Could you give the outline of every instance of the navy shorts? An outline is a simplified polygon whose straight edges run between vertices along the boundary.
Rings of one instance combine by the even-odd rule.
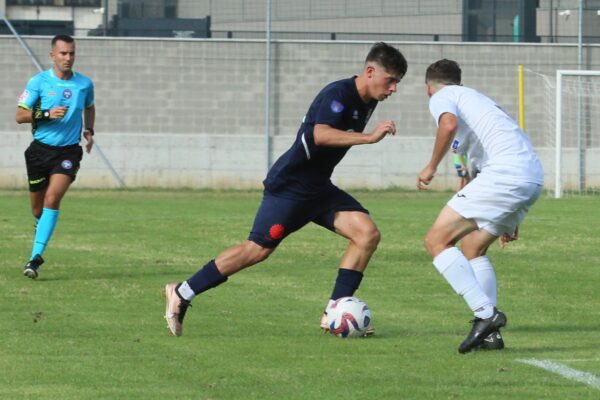
[[[49,183],[50,175],[58,173],[68,175],[74,181],[79,168],[83,153],[81,146],[77,144],[61,147],[47,145],[36,140],[29,145],[24,154],[25,156],[30,192],[37,192],[46,189]]]
[[[318,224],[330,230],[335,232],[334,223],[335,213],[342,211],[350,211],[369,212],[359,202],[347,193],[334,186],[330,191],[315,199],[305,200],[292,199],[275,195],[265,190],[262,202],[256,215],[253,226],[248,239],[265,248],[275,248],[287,236],[311,222]]]

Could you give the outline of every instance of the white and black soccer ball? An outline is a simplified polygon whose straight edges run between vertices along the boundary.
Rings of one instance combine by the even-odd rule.
[[[363,301],[355,297],[342,297],[329,307],[327,311],[327,321],[330,333],[342,338],[353,337],[363,337],[371,322],[371,312],[367,304]]]

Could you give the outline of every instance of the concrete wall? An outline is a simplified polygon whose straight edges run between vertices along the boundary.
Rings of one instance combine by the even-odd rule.
[[[128,186],[211,187],[259,187],[266,170],[266,146],[264,137],[265,43],[260,41],[171,39],[166,40],[82,38],[77,41],[77,69],[92,78],[96,84],[97,141]],[[394,119],[399,127],[398,135],[375,145],[354,148],[338,168],[334,180],[344,187],[366,187],[413,186],[416,174],[429,158],[435,126],[428,111],[423,79],[426,66],[440,58],[453,58],[462,64],[465,85],[475,87],[492,97],[512,115],[517,118],[517,64],[524,64],[527,69],[553,77],[556,69],[573,69],[577,58],[576,45],[414,43],[396,43],[409,61],[409,69],[396,94],[378,106],[368,130],[381,119]],[[328,82],[358,73],[372,43],[279,41],[272,46],[271,127],[274,159],[289,146],[303,116],[316,93]],[[0,37],[0,46],[5,56],[0,59],[0,133],[3,145],[0,149],[0,187],[21,187],[25,186],[22,153],[30,139],[29,126],[14,123],[17,98],[35,69],[13,37]],[[532,73],[526,82],[526,129],[545,160],[547,173],[552,173],[552,153],[546,150],[553,137],[545,112],[546,92],[540,76]],[[115,181],[96,153],[86,157],[77,186],[112,187]],[[27,41],[44,64],[48,65],[49,38],[27,37]],[[586,67],[600,70],[600,46],[588,46],[585,50]],[[455,179],[440,172],[439,187],[453,187]]]

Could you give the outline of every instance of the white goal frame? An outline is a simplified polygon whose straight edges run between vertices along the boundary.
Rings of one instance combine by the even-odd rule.
[[[555,143],[555,189],[554,198],[560,198],[563,196],[562,180],[561,174],[562,170],[562,76],[600,76],[600,71],[576,70],[556,70],[556,101],[555,118],[556,118],[555,131],[556,136]]]

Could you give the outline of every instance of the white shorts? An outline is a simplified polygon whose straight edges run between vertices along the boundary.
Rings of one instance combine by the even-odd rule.
[[[506,179],[500,176],[480,173],[477,177],[456,194],[446,204],[466,219],[473,219],[480,229],[484,229],[495,236],[500,236],[505,233],[513,234],[516,228],[525,218],[529,209],[535,202],[541,194],[543,186],[536,183],[522,182]]]

